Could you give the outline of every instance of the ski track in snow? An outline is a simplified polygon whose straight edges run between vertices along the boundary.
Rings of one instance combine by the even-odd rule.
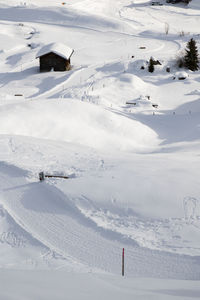
[[[200,279],[200,273],[199,269],[200,262],[199,258],[173,254],[151,250],[140,247],[135,243],[119,234],[115,235],[113,232],[97,227],[95,223],[84,216],[77,208],[68,197],[58,190],[57,188],[43,182],[28,183],[25,178],[26,172],[10,165],[1,164],[1,185],[2,189],[1,198],[1,203],[18,224],[22,227],[34,237],[52,250],[65,257],[70,257],[75,261],[97,269],[113,273],[120,273],[121,250],[124,246],[126,250],[126,272],[127,276],[141,276],[167,278],[186,279]]]

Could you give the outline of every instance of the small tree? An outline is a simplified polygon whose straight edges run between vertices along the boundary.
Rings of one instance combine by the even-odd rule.
[[[149,61],[148,67],[148,71],[152,73],[154,72],[154,59],[151,57]]]
[[[189,69],[189,70],[194,71],[198,70],[199,66],[197,65],[199,64],[198,51],[196,44],[196,42],[192,37],[189,42],[187,44],[186,49],[186,53],[184,57],[184,66]]]

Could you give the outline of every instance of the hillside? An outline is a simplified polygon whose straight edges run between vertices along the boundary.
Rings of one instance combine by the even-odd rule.
[[[199,282],[200,278],[200,187],[199,183],[200,119],[200,73],[178,68],[176,59],[183,55],[187,43],[191,38],[195,39],[200,52],[200,4],[198,0],[193,0],[187,6],[183,4],[168,4],[163,0],[156,6],[145,0],[81,0],[72,0],[65,2],[46,0],[0,1],[0,121],[0,277],[4,287],[0,291],[0,299],[64,299],[69,287],[69,299],[100,299],[100,295],[106,299],[178,299],[200,298]],[[42,46],[53,42],[62,43],[75,50],[71,58],[72,69],[66,72],[39,72],[39,59],[35,59]],[[68,179],[48,178],[40,183],[39,172],[47,174],[68,176]],[[159,61],[153,73],[147,72],[150,56]],[[121,255],[125,247],[125,278],[121,279]],[[45,277],[44,287],[38,282]],[[71,283],[65,286],[64,277]],[[178,80],[181,75],[186,76],[185,80]],[[52,287],[47,294],[47,286]]]

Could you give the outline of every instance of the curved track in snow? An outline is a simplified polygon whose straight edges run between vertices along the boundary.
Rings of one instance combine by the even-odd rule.
[[[126,255],[126,272],[127,276],[141,276],[167,278],[186,279],[200,279],[200,258],[173,254],[151,250],[139,247],[136,243],[125,238],[121,235],[106,230],[99,227],[92,221],[84,216],[73,203],[71,199],[55,187],[45,182],[41,182],[29,183],[26,178],[27,174],[26,171],[4,163],[0,163],[0,189],[1,187],[0,201],[3,206],[15,220],[15,221],[35,238],[64,257],[69,257],[76,262],[82,263],[94,269],[100,269],[108,272],[121,274],[121,252],[123,247],[125,247]]]

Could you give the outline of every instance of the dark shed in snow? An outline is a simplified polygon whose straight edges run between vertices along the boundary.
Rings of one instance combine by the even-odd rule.
[[[70,63],[70,59],[74,51],[70,48],[63,44],[59,43],[53,43],[46,45],[40,49],[40,50],[35,57],[40,59],[40,70],[41,72],[54,70],[55,71],[63,71],[70,70],[71,66]]]

